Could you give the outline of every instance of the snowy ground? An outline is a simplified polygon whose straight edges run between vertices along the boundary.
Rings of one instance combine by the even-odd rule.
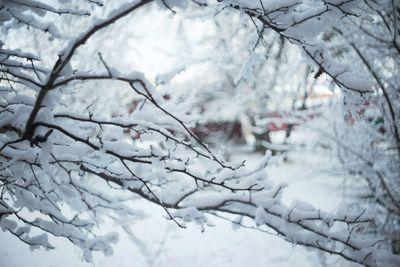
[[[55,240],[57,249],[50,251],[38,250],[32,251],[14,237],[0,231],[0,267],[48,267],[52,266],[63,267],[77,266],[81,267],[92,266],[144,266],[165,266],[180,267],[189,266],[193,267],[202,266],[236,267],[248,265],[254,267],[279,267],[300,266],[304,267],[321,266],[351,266],[336,257],[328,256],[321,257],[320,253],[309,251],[302,247],[293,245],[274,235],[250,229],[237,229],[230,223],[217,218],[213,219],[214,227],[209,227],[202,233],[200,228],[195,225],[189,225],[188,229],[181,229],[171,222],[164,219],[164,214],[162,210],[147,203],[141,203],[141,208],[151,215],[147,218],[137,223],[133,227],[135,235],[144,243],[140,245],[129,240],[123,232],[114,225],[104,225],[107,230],[120,232],[120,239],[114,248],[114,256],[106,257],[100,254],[95,254],[93,263],[85,263],[81,261],[81,255],[79,250],[63,240]],[[288,156],[288,160],[278,166],[273,165],[269,167],[269,175],[275,182],[285,182],[290,183],[284,194],[284,201],[288,204],[294,199],[298,199],[312,203],[317,207],[327,210],[333,210],[341,201],[343,196],[340,187],[343,181],[341,177],[320,171],[330,166],[330,159],[322,156],[318,149],[301,149],[296,152],[291,152]],[[250,164],[257,159],[258,155],[246,153],[236,157],[247,159]]]

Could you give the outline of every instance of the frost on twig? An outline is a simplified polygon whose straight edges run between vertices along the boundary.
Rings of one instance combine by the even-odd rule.
[[[1,84],[7,90],[0,90],[0,227],[33,247],[53,248],[48,239],[48,235],[64,237],[83,250],[85,259],[91,260],[91,251],[101,251],[108,255],[112,252],[110,244],[118,240],[114,234],[102,236],[96,234],[96,223],[106,214],[117,221],[141,219],[141,213],[131,207],[132,197],[144,199],[162,207],[167,217],[181,227],[185,227],[185,222],[194,221],[203,226],[211,224],[210,215],[222,216],[227,213],[250,218],[258,225],[266,225],[276,234],[288,241],[340,256],[350,261],[369,266],[377,266],[399,262],[399,258],[380,248],[376,239],[362,229],[375,218],[367,210],[353,211],[346,209],[335,214],[321,211],[308,204],[298,202],[288,208],[281,201],[283,185],[273,185],[264,171],[270,157],[266,156],[255,170],[247,170],[244,163],[230,163],[203,141],[191,128],[185,112],[170,111],[163,96],[141,72],[125,72],[114,69],[99,51],[95,60],[99,60],[102,67],[89,71],[74,70],[75,61],[79,61],[78,52],[97,34],[152,2],[148,0],[141,0],[126,4],[114,10],[105,19],[98,19],[78,36],[67,40],[68,44],[59,49],[54,62],[30,52],[2,46],[0,50]],[[362,94],[371,91],[359,80],[349,80],[351,70],[346,68],[341,72],[329,57],[330,51],[322,43],[315,44],[333,20],[348,16],[357,16],[350,1],[324,1],[313,7],[314,2],[281,1],[220,1],[224,8],[231,7],[261,22],[263,28],[275,31],[281,38],[300,46],[311,61],[344,89]],[[53,13],[62,15],[87,16],[87,11],[64,8],[54,8],[36,1],[5,1],[1,4],[9,32],[20,24],[51,33],[55,39],[65,40],[60,31],[37,16]],[[84,90],[99,85],[127,89],[140,103],[130,113],[114,114],[99,111],[95,103],[81,97]],[[175,7],[187,7],[177,1],[161,1],[161,5],[171,10]],[[180,68],[158,79],[159,83],[166,83],[184,68]],[[250,80],[251,76],[245,76],[247,66],[254,67],[256,62],[249,62],[240,75]],[[30,236],[31,227],[41,232],[38,236]],[[318,29],[315,20],[323,19],[324,26]],[[100,8],[103,4],[98,1],[87,1]],[[208,5],[202,1],[194,1],[200,8]],[[33,7],[32,14],[26,11],[26,7]],[[99,93],[98,98],[113,96]],[[304,30],[310,26],[314,27],[309,32]]]

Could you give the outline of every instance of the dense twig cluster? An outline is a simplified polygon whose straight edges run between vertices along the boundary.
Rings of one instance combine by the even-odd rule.
[[[116,241],[114,236],[98,237],[94,230],[96,220],[105,213],[113,213],[117,221],[141,217],[118,192],[126,191],[161,206],[172,221],[184,228],[184,221],[207,223],[206,215],[235,214],[252,218],[259,225],[266,225],[288,241],[321,250],[367,266],[375,266],[397,260],[379,249],[379,240],[363,237],[362,227],[374,218],[364,210],[356,212],[345,211],[341,214],[330,214],[301,203],[288,208],[280,202],[282,186],[271,186],[264,173],[264,161],[256,171],[247,172],[241,164],[236,165],[227,163],[192,132],[182,117],[167,110],[159,93],[141,73],[124,75],[113,69],[99,53],[99,59],[106,71],[69,71],[77,51],[96,34],[153,1],[142,0],[130,3],[110,13],[106,19],[99,20],[65,46],[59,53],[52,67],[43,65],[39,56],[3,45],[0,51],[1,78],[0,105],[1,136],[0,161],[0,211],[1,227],[29,245],[53,248],[45,235],[33,237],[29,236],[30,226],[52,235],[64,237],[83,249],[86,259],[90,260],[90,252],[94,250],[110,253],[109,242]],[[268,8],[261,0],[257,8],[249,0],[249,7],[239,5],[230,0],[228,5],[260,20],[263,28],[273,29],[283,38],[300,45],[319,66],[344,88],[361,92],[367,91],[348,86],[340,77],[343,70],[336,72],[330,69],[321,51],[314,49],[314,45],[296,36],[300,26],[331,13],[342,16],[354,15],[347,7],[352,1],[336,2],[323,1],[322,5],[303,16],[295,16],[299,3]],[[63,93],[65,89],[88,88],[92,83],[109,81],[115,86],[128,87],[144,102],[131,115],[118,117],[92,112],[90,106],[75,108],[77,103],[70,103]],[[8,27],[11,32],[18,22],[58,37],[53,29],[38,18],[26,19],[25,7],[40,13],[66,14],[80,17],[89,15],[86,11],[64,8],[56,9],[36,1],[5,1],[2,7],[9,16]],[[170,11],[174,8],[170,1],[161,1]],[[86,1],[97,6],[103,6],[100,1]],[[127,131],[136,133],[133,139],[127,136]],[[74,91],[79,97],[79,90]]]

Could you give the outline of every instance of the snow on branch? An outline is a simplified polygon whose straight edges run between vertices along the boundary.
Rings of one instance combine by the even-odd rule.
[[[297,202],[290,206],[284,205],[281,200],[284,185],[272,185],[265,172],[269,157],[265,157],[255,170],[247,170],[244,163],[229,163],[196,135],[184,113],[178,114],[169,110],[162,95],[140,71],[126,75],[115,69],[98,53],[102,68],[89,71],[67,71],[75,60],[87,60],[75,58],[78,50],[96,34],[153,1],[141,0],[126,4],[110,12],[107,18],[98,20],[60,50],[56,60],[51,66],[42,66],[40,56],[9,47],[0,49],[1,85],[8,90],[0,90],[0,227],[31,246],[53,249],[47,234],[64,237],[83,250],[85,259],[91,261],[91,251],[101,251],[107,255],[113,252],[110,244],[118,240],[114,234],[102,236],[96,234],[96,223],[107,214],[119,221],[141,219],[141,213],[134,209],[124,193],[128,193],[162,207],[170,220],[183,228],[189,220],[203,225],[209,223],[209,215],[233,214],[251,218],[256,225],[265,225],[287,241],[320,250],[366,266],[390,266],[400,262],[398,257],[379,247],[379,240],[370,237],[364,227],[375,218],[366,210],[353,211],[346,209],[336,213],[325,212],[305,203]],[[339,67],[329,60],[329,51],[317,41],[321,33],[338,18],[358,15],[353,8],[354,1],[323,1],[319,4],[295,1],[220,1],[224,8],[229,6],[253,18],[257,18],[264,28],[272,29],[285,39],[300,46],[314,63],[345,89],[364,93],[370,91],[361,84],[346,80],[351,70],[346,67]],[[136,106],[131,114],[109,114],[92,109],[93,104],[82,97],[82,90],[111,85],[115,88],[127,88],[141,104]],[[40,29],[52,31],[57,39],[56,29],[25,12],[25,8],[32,7],[34,13],[86,16],[87,12],[65,8],[57,9],[37,1],[19,1],[4,1],[8,18]],[[160,1],[168,9],[179,6],[178,1]],[[31,237],[31,227],[43,234]],[[207,5],[202,1],[193,1],[201,8]],[[101,1],[86,1],[101,7]],[[12,13],[20,7],[22,11]]]

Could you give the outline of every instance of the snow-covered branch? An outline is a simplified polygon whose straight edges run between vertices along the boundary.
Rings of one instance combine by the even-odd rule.
[[[64,237],[83,250],[85,259],[91,261],[91,251],[113,252],[109,243],[117,242],[114,234],[101,236],[96,233],[97,222],[106,214],[118,221],[140,219],[142,214],[131,206],[132,199],[141,198],[161,207],[172,221],[183,228],[186,222],[193,221],[202,225],[208,224],[211,216],[238,215],[250,218],[258,226],[264,225],[289,242],[320,250],[366,266],[395,266],[400,263],[400,259],[380,245],[382,238],[370,235],[367,225],[376,219],[376,215],[363,208],[356,210],[345,208],[335,213],[325,212],[299,201],[290,206],[283,204],[281,198],[285,185],[274,185],[267,176],[265,168],[272,156],[268,153],[253,170],[246,169],[245,162],[230,163],[195,132],[196,120],[189,109],[175,109],[176,102],[171,101],[140,72],[118,70],[95,48],[98,58],[91,60],[100,66],[80,69],[88,59],[81,57],[84,45],[96,41],[96,36],[151,4],[151,0],[134,1],[114,9],[102,19],[95,18],[93,24],[71,39],[46,18],[51,15],[74,16],[82,19],[90,15],[85,8],[53,7],[38,1],[2,1],[0,12],[6,19],[0,23],[9,32],[19,30],[16,25],[21,24],[40,30],[45,35],[49,32],[56,41],[50,40],[48,44],[55,44],[56,55],[43,55],[44,50],[24,49],[26,43],[21,43],[21,48],[9,42],[10,36],[4,34],[8,42],[0,44],[0,191],[0,227],[33,247],[54,248],[49,241],[47,234]],[[362,96],[375,90],[383,93],[399,155],[398,110],[387,91],[388,85],[380,78],[362,49],[350,42],[351,46],[364,64],[361,68],[353,68],[351,64],[340,64],[326,39],[333,30],[333,25],[347,38],[348,18],[361,18],[358,0],[336,1],[253,1],[225,0],[210,3],[192,0],[197,8],[210,8],[217,13],[229,8],[250,18],[258,38],[250,44],[251,57],[240,72],[239,78],[233,80],[228,72],[226,80],[234,87],[253,81],[251,70],[261,66],[256,57],[260,44],[264,46],[267,55],[274,55],[273,74],[277,74],[287,43],[297,45],[318,71],[315,80],[324,72],[346,92],[355,92]],[[398,210],[398,195],[392,192],[391,185],[381,171],[377,171],[385,196],[376,199],[389,199],[393,207]],[[169,12],[187,6],[179,1],[157,1]],[[104,99],[102,103],[113,102],[116,112],[109,112],[93,98],[93,94]],[[374,162],[355,151],[348,149],[371,169],[375,168]],[[390,44],[397,47],[397,23],[388,27],[393,36]],[[278,36],[269,46],[263,37],[269,29]],[[366,68],[381,90],[376,90],[360,69]],[[130,113],[119,101],[125,98],[131,99],[135,104]],[[103,3],[98,1],[83,1],[95,10],[102,8]],[[293,115],[290,128],[303,118]],[[277,77],[269,82],[270,89],[277,87]],[[115,89],[127,92],[117,99]],[[176,73],[160,84],[168,84]],[[32,237],[31,227],[40,234]]]

